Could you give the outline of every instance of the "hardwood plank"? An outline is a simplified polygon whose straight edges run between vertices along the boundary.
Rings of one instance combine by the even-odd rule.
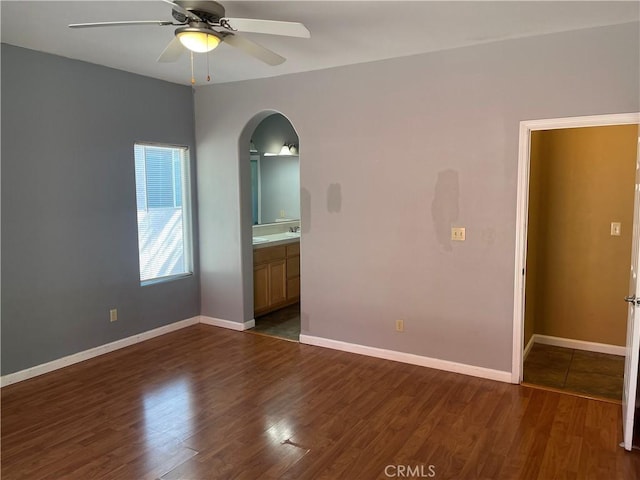
[[[617,445],[621,439],[621,414],[619,405],[507,384],[202,325],[197,325],[1,389],[1,475],[3,479],[217,479],[385,478],[385,466],[433,467],[437,478],[500,479],[596,478],[625,479],[640,478],[640,452],[626,452]]]

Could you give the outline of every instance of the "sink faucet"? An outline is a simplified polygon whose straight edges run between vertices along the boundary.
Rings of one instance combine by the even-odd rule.
[[[291,227],[290,226],[289,231],[293,233],[297,233],[300,232],[300,226],[295,226],[297,227]]]

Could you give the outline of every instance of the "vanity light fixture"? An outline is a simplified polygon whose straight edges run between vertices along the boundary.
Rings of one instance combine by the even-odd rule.
[[[279,153],[274,153],[268,152],[264,153],[264,156],[296,156],[298,153],[298,149],[297,145],[293,144],[284,144]]]
[[[292,154],[291,150],[289,145],[285,144],[279,153],[279,155],[286,156],[291,156]]]

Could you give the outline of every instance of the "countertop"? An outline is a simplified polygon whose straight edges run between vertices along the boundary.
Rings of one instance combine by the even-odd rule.
[[[280,245],[295,243],[299,242],[300,238],[300,233],[298,232],[295,233],[291,232],[284,232],[275,234],[263,235],[253,237],[253,248],[256,249]]]

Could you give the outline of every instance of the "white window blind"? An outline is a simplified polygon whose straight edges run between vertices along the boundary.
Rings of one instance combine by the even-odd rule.
[[[181,147],[135,144],[134,148],[140,275],[140,281],[144,283],[192,273],[189,164],[187,147]]]

